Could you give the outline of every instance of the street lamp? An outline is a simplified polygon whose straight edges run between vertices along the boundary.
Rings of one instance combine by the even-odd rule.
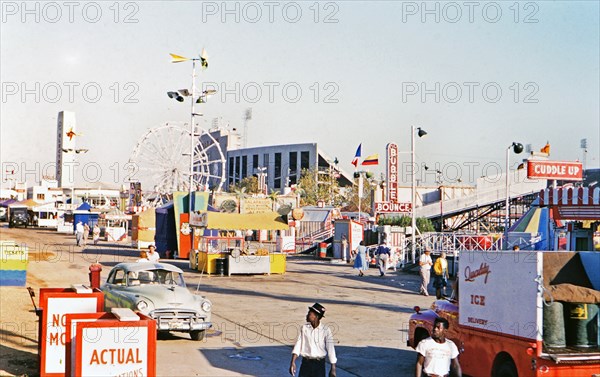
[[[415,216],[416,196],[416,174],[415,167],[416,169],[415,160],[415,133],[420,137],[426,136],[427,132],[420,127],[411,126],[411,174],[412,178],[411,187],[411,226],[412,230],[411,239],[411,254],[413,262],[416,260],[416,220]]]
[[[190,166],[189,189],[189,212],[192,213],[192,197],[194,189],[194,146],[195,132],[194,134],[195,117],[203,115],[194,111],[194,107],[196,103],[205,103],[207,98],[217,92],[214,90],[206,90],[195,100],[194,98],[196,94],[196,62],[200,61],[202,69],[208,68],[208,64],[207,55],[205,49],[201,49],[203,50],[198,58],[187,58],[179,55],[171,54],[172,59],[172,63],[178,63],[192,60],[192,84],[191,91],[185,89],[181,89],[177,91],[171,91],[166,94],[179,102],[184,102],[184,97],[191,96],[190,131]]]
[[[520,154],[524,149],[522,143],[513,142],[506,150],[506,170],[505,175],[506,173],[505,188],[506,189],[505,196],[506,196],[505,203],[505,226],[504,233],[507,234],[509,226],[510,199],[509,184],[509,159],[511,147],[515,154]]]
[[[373,177],[373,173],[368,171],[355,171],[353,176],[359,180],[358,183],[358,219],[360,223],[361,215],[361,208],[363,193],[363,173],[365,178],[370,179]]]

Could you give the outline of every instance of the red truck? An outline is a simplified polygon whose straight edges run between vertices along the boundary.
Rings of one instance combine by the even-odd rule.
[[[463,373],[468,376],[517,377],[600,377],[600,355],[598,326],[599,322],[598,305],[600,301],[600,252],[576,252],[504,251],[500,252],[480,251],[465,251],[461,253],[453,297],[435,301],[430,309],[422,311],[417,307],[409,322],[409,334],[408,345],[415,348],[420,341],[430,336],[435,317],[444,317],[451,323],[447,337],[455,342],[461,353],[459,357]]]

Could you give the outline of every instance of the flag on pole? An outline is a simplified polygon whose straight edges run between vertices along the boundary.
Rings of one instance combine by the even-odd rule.
[[[351,164],[357,167],[359,160],[359,159],[361,156],[361,150],[362,142],[358,147],[356,151],[355,156],[352,161]]]
[[[170,53],[170,56],[173,58],[172,63],[176,63],[183,62],[188,60],[190,59],[179,55],[178,55]]]
[[[208,57],[205,49],[203,47],[200,58],[201,62],[201,67],[204,69],[208,68]]]
[[[549,155],[550,153],[550,145],[548,141],[547,144],[542,148],[541,148],[540,152],[544,153]]]
[[[365,158],[361,165],[378,165],[378,154],[372,154]]]

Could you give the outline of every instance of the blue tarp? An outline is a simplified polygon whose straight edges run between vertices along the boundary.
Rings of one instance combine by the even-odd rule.
[[[177,250],[176,228],[174,210],[174,204],[171,202],[156,209],[156,221],[155,244],[160,256],[164,258],[167,251],[173,252]]]
[[[600,290],[600,252],[579,252],[582,264],[592,285],[595,290]]]

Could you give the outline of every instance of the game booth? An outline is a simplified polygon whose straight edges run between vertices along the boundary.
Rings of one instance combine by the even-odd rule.
[[[553,218],[565,221],[570,221],[564,226],[556,230],[554,236],[554,242],[550,250],[560,250],[583,251],[600,250],[600,187],[567,187],[563,186],[558,188],[548,188],[540,192],[539,197],[539,205],[546,208],[550,211]]]
[[[284,274],[286,267],[286,254],[282,252],[272,252],[260,242],[250,241],[249,237],[245,236],[249,231],[253,233],[262,230],[288,230],[289,226],[277,212],[243,214],[212,212],[193,212],[190,217],[189,224],[192,231],[193,247],[189,254],[190,268],[195,269],[203,273],[224,275],[241,274]],[[240,231],[236,238],[235,231]]]

